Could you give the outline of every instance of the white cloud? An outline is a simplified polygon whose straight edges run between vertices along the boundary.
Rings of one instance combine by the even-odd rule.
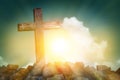
[[[0,55],[0,66],[3,65],[7,65],[7,62],[5,61],[4,60]]]
[[[73,54],[78,56],[72,56],[75,57],[74,60],[74,61],[78,61],[79,60],[87,63],[88,64],[97,63],[101,62],[100,63],[104,60],[104,53],[107,46],[107,41],[104,40],[99,43],[96,42],[94,37],[91,34],[89,30],[90,29],[84,26],[82,21],[77,20],[75,17],[70,17],[72,18],[64,18],[64,20],[62,24],[62,27],[70,34],[72,45],[73,48],[71,48],[75,51],[72,53],[75,53]]]
[[[120,64],[120,59],[116,61],[118,62],[116,63]]]

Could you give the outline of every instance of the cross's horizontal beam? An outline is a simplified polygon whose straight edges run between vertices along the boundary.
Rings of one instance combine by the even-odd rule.
[[[61,22],[57,21],[53,21],[49,22],[44,22],[42,25],[43,28],[52,28],[50,29],[54,28],[52,29],[56,28],[60,28]]]
[[[28,23],[18,24],[18,31],[34,31],[35,29],[39,29],[39,28],[45,30],[55,29],[59,29],[60,27],[60,22],[56,21],[52,22],[45,22],[42,24],[40,25],[43,27],[37,27],[37,28],[35,27],[35,23]]]
[[[18,24],[18,31],[34,31],[35,29],[35,25],[31,23],[24,23],[22,24]]]

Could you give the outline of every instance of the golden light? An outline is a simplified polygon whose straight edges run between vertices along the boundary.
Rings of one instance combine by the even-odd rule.
[[[69,50],[69,45],[67,39],[63,38],[57,38],[54,40],[53,41],[51,44],[51,49],[53,53],[59,53],[57,54],[62,53],[67,53]]]
[[[104,59],[104,54],[107,44],[107,42],[103,40],[104,41],[98,42],[97,43],[95,37],[92,36],[89,30],[89,28],[85,27],[83,24],[83,22],[79,21],[75,18],[74,17],[72,18],[65,18],[62,24],[62,26],[64,30],[60,29],[56,30],[57,29],[53,30],[49,30],[45,32],[45,52],[46,50],[45,54],[47,55],[45,55],[47,63],[48,62],[55,62],[59,61],[66,62],[66,61],[73,62],[77,62],[79,61],[89,64],[93,63],[94,61],[97,62],[102,62]],[[94,57],[90,55],[94,55],[96,57]]]
[[[69,41],[68,36],[65,31],[64,31],[60,29],[61,30],[54,30],[46,31],[45,35],[46,33],[45,37],[46,35],[45,40],[45,49],[46,53],[45,51],[46,55],[46,58],[48,62],[63,61],[64,61],[68,58],[66,58],[70,52],[71,50],[70,42]]]

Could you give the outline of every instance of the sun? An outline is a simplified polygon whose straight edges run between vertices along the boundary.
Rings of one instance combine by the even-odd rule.
[[[45,51],[46,61],[51,62],[52,62],[56,61],[54,62],[59,61],[65,61],[67,56],[69,55],[71,50],[71,46],[70,41],[67,35],[65,34],[67,33],[61,30],[54,30],[56,31],[53,30],[48,32],[47,30],[46,34],[47,34],[45,38]]]
[[[60,55],[68,52],[69,50],[69,44],[67,40],[68,39],[62,38],[57,38],[56,40],[55,38],[51,44],[51,48],[52,52]]]

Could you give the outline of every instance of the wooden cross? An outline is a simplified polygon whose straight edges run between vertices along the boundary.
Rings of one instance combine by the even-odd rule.
[[[53,22],[43,22],[42,19],[42,12],[41,8],[36,8],[33,10],[34,14],[34,23],[28,23],[18,24],[18,31],[34,31],[35,37],[36,52],[36,62],[38,62],[46,59],[43,58],[45,58],[44,47],[44,30],[55,29],[59,29],[60,22],[57,21]]]

